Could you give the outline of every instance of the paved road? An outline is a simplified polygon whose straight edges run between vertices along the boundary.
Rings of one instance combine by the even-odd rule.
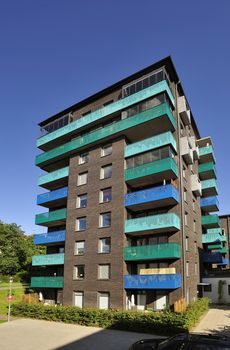
[[[139,339],[146,338],[152,338],[155,336],[146,334],[109,330],[105,330],[100,328],[80,326],[46,321],[26,319],[19,319],[6,323],[0,324],[0,349],[5,350],[88,350],[93,350],[97,349],[104,350],[127,350],[131,344]]]
[[[199,325],[193,329],[194,332],[209,333],[217,333],[221,335],[225,335],[230,336],[230,309],[229,307],[221,308],[215,307],[217,308],[211,308],[201,321]]]

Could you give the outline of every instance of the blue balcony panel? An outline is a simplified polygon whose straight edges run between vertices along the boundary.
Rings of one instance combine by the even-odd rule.
[[[219,252],[204,252],[203,255],[203,262],[206,263],[215,264],[222,263],[223,261],[223,257],[221,253]]]
[[[68,187],[64,187],[59,189],[44,193],[37,196],[37,205],[39,205],[50,208],[56,206],[61,205],[66,202],[68,194]]]
[[[173,205],[177,204],[179,201],[179,193],[175,186],[168,184],[168,185],[149,188],[144,190],[134,192],[126,194],[124,200],[124,204],[127,208],[131,208],[133,210],[138,210]]]
[[[202,211],[207,212],[214,212],[219,211],[219,202],[216,196],[211,196],[213,197],[204,197],[200,199],[200,205],[202,209]]]
[[[125,275],[124,278],[124,288],[127,289],[140,289],[144,290],[149,289],[176,289],[181,287],[181,276],[180,272],[175,274],[165,274],[143,275]]]
[[[225,266],[229,264],[229,260],[226,258],[222,257],[222,262],[217,264],[219,266]]]
[[[34,237],[34,244],[37,245],[46,245],[54,243],[58,243],[65,242],[66,232],[65,230],[61,230],[63,231],[46,232],[48,233],[39,234],[35,234]]]

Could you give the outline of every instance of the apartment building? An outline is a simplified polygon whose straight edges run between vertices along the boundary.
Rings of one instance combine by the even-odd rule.
[[[35,235],[35,243],[47,246],[46,255],[33,256],[32,266],[39,267],[39,275],[32,276],[31,285],[47,302],[86,307],[129,309],[161,309],[167,306],[172,307],[176,301],[185,298],[188,303],[196,299],[203,256],[203,243],[214,243],[204,240],[204,236],[220,233],[212,231],[220,228],[218,216],[209,213],[217,210],[213,151],[210,138],[201,138],[188,102],[171,58],[167,57],[58,113],[40,123],[41,136],[36,140],[40,153],[36,158],[36,165],[46,173],[38,178],[38,186],[44,187],[44,193],[37,196],[37,204],[48,210],[36,216],[36,224],[44,226],[44,234]],[[209,246],[204,245],[204,249],[213,254]],[[211,266],[208,261],[206,268]]]

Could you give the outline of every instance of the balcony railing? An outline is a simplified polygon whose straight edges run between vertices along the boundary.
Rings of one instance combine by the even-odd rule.
[[[201,207],[203,211],[208,212],[212,212],[219,211],[219,202],[216,196],[211,196],[213,197],[205,197],[200,199],[200,207]]]
[[[205,263],[218,264],[223,262],[223,257],[221,253],[217,252],[204,252],[203,255],[203,262]]]
[[[50,202],[53,203],[67,198],[68,192],[68,187],[64,187],[62,188],[41,194],[37,196],[37,205],[41,205],[45,206],[49,204]]]
[[[163,103],[163,104],[153,107],[127,119],[121,120],[115,123],[100,129],[88,133],[62,145],[52,149],[46,152],[39,154],[36,158],[35,164],[41,166],[54,159],[66,157],[80,149],[88,145],[93,144],[109,137],[115,135],[123,134],[125,130],[144,124],[146,128],[146,123],[156,120],[159,124],[159,117],[166,118],[171,126],[167,129],[172,128],[170,129],[174,130],[176,126],[175,118],[172,113],[167,103]],[[166,126],[167,127],[167,122],[162,120],[162,128]]]
[[[56,276],[54,277],[32,277],[31,280],[31,288],[58,288],[62,289],[64,286],[64,277],[60,276]]]
[[[203,227],[208,228],[216,228],[220,227],[220,220],[218,216],[219,215],[214,214],[212,215],[202,216],[201,222]]]
[[[215,163],[214,151],[212,146],[210,145],[207,146],[199,148],[199,158],[201,163],[213,162]]]
[[[153,184],[160,181],[164,179],[166,180],[175,179],[178,177],[178,169],[174,159],[170,158],[165,158],[167,159],[158,160],[154,162],[149,163],[125,170],[125,181],[133,185],[141,186],[147,184]]]
[[[174,98],[170,89],[165,79],[164,80],[156,84],[138,92],[132,95],[116,101],[81,118],[61,128],[42,137],[37,140],[37,148],[47,143],[51,142],[60,137],[70,134],[83,127],[99,120],[109,115],[122,110],[130,106],[160,93],[166,91],[173,105],[174,103]]]
[[[212,162],[208,162],[210,163],[204,163],[199,165],[198,168],[199,175],[202,180],[213,179],[211,178],[216,178],[216,173],[217,175],[215,164]]]
[[[171,205],[176,205],[179,201],[179,193],[175,186],[171,184],[166,184],[168,185],[154,187],[143,190],[130,193],[126,194],[124,203],[126,207],[129,207],[133,209],[137,208],[138,209],[145,208],[150,205],[152,207],[150,208]]]
[[[45,245],[55,243],[63,242],[65,241],[66,231],[64,230],[61,231],[49,232],[41,234],[35,234],[34,237],[34,244],[37,245]]]
[[[144,289],[142,290],[149,289],[176,289],[181,287],[181,276],[180,272],[175,274],[168,274],[138,275],[128,275],[124,276],[124,288],[127,289]]]
[[[210,180],[205,180],[201,181],[202,195],[205,196],[214,196],[218,194],[218,190],[216,180],[214,179],[208,179]]]
[[[38,255],[33,256],[32,259],[32,266],[39,266],[56,265],[63,265],[64,263],[64,253],[60,253],[56,254]]]
[[[228,253],[228,248],[226,247],[223,247],[217,251],[221,253],[221,254],[225,254]]]
[[[64,209],[60,209],[51,211],[45,213],[37,214],[35,219],[35,223],[36,225],[40,225],[49,226],[50,223],[64,222],[66,219],[67,212],[66,208],[62,208]]]
[[[154,260],[165,259],[178,259],[182,256],[181,255],[180,245],[176,243],[164,243],[160,244],[150,245],[128,247],[124,248],[124,260],[127,261]]]
[[[222,249],[222,243],[218,244],[212,244],[207,246],[207,249],[211,250]]]
[[[222,259],[221,263],[217,263],[217,265],[221,266],[225,266],[229,264],[229,259],[227,258],[222,257]]]
[[[224,235],[222,235],[217,232],[216,233],[214,232],[210,232],[212,233],[203,234],[202,237],[202,242],[203,244],[219,242],[226,242],[226,236]]]
[[[167,214],[162,214],[142,217],[138,218],[130,219],[125,221],[125,233],[127,233],[146,232],[151,231],[151,233],[168,232],[174,232],[179,230],[180,228],[180,220],[178,216],[174,213],[165,213]]]
[[[68,179],[69,173],[69,167],[65,167],[52,172],[46,174],[39,177],[38,180],[38,185],[43,187],[47,188],[49,184],[56,183],[64,179]]]
[[[125,149],[125,158],[129,157],[155,149],[161,147],[169,145],[176,151],[177,147],[176,146],[176,141],[174,137],[171,132],[167,132],[160,134],[140,141],[127,145]]]

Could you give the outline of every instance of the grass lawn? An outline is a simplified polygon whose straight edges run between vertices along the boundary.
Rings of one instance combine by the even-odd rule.
[[[0,318],[7,318],[7,314],[8,300],[7,301],[8,290],[0,290]],[[20,301],[21,301],[22,297],[22,296],[24,293],[24,288],[19,288],[21,289],[13,289],[12,292],[13,297],[13,301],[11,301],[11,305]],[[12,287],[16,286],[14,285],[14,283]]]
[[[9,286],[9,282],[0,282],[0,288],[5,287],[7,287],[8,288]],[[21,286],[24,285],[20,282],[17,282],[13,283],[12,287],[18,286],[16,287]]]

